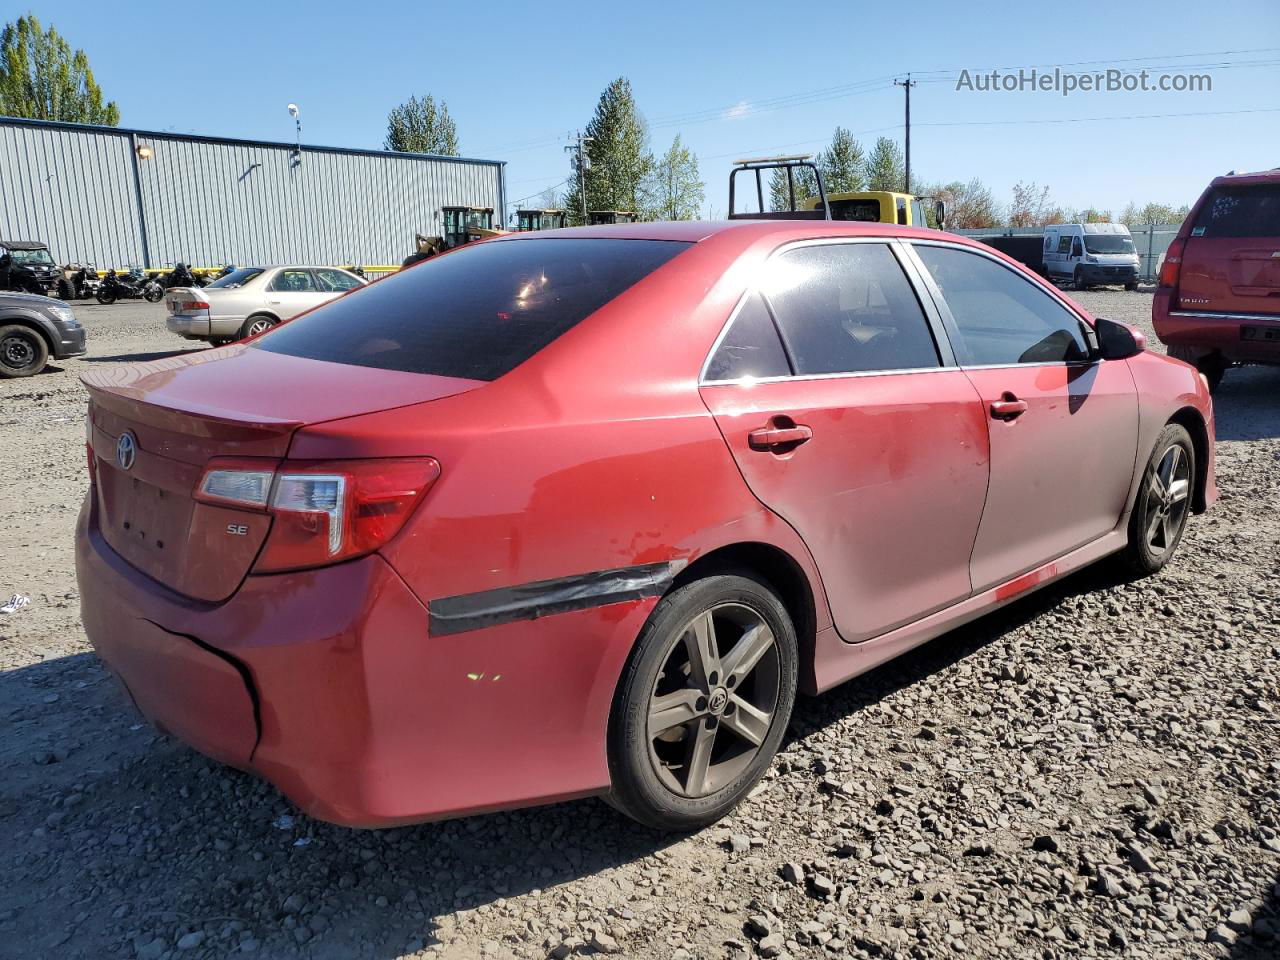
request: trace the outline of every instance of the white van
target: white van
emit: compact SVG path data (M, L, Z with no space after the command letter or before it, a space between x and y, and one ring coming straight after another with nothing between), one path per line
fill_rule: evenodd
M1043 242L1043 261L1046 274L1052 280L1071 281L1075 289L1083 290L1092 285L1122 284L1126 290L1136 290L1139 265L1138 255L1128 228L1125 224L1101 223L1058 224L1045 227Z

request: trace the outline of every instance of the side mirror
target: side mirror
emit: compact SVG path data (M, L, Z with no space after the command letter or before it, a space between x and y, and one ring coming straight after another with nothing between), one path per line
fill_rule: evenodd
M1100 358L1104 360L1113 360L1126 359L1142 352L1146 349L1146 339L1144 335L1128 326L1106 318L1097 318L1094 329L1097 337Z
M947 209L945 201L941 200L937 200L934 207L935 219L938 230L945 230Z

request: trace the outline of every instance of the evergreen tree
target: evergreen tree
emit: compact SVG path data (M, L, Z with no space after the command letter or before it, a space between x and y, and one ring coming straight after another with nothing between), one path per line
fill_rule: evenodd
M887 137L879 137L866 161L865 168L866 189L876 191L902 191L905 179L903 154L897 142Z
M774 211L787 211L791 209L787 173L784 169L775 169L771 175L769 187L769 198L770 208ZM793 168L794 187L796 208L800 209L804 201L817 195L816 177L809 168ZM744 174L739 176L737 188L739 193L749 192L750 196L745 205L740 200L739 205L741 209L752 209L754 205L754 177Z
M830 194L865 190L866 179L864 149L846 128L837 125L829 146L819 155L817 163L822 175L826 191Z
M23 118L115 126L119 124L119 109L115 102L104 102L101 90L95 81L84 50L72 51L70 45L51 27L45 32L34 15L27 15L5 25L0 37L0 115Z
M459 156L456 126L443 99L438 102L429 94L422 98L412 97L405 103L392 109L388 115L388 129L384 144L385 149L399 152L422 153L449 156Z
M593 116L586 128L586 136L593 138L586 146L588 162L585 183L588 210L624 210L641 212L644 206L645 186L655 163L648 149L647 129L638 112L630 83L625 77L619 77L604 90L599 99ZM582 214L583 172L575 167L564 201L571 222L580 223Z

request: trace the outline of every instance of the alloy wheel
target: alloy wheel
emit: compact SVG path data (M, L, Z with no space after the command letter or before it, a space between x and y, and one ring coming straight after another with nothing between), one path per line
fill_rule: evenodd
M249 325L248 330L248 336L256 336L265 332L273 326L270 320L263 319L258 319Z
M776 638L761 614L740 603L724 603L698 614L672 640L650 697L646 732L651 762L660 781L677 795L692 798L708 796L727 785L752 762L768 735L778 705L782 676Z
M1191 483L1190 478L1191 464L1182 447L1175 444L1167 449L1152 473L1148 487L1143 529L1147 547L1155 557L1162 556L1176 544L1187 515Z

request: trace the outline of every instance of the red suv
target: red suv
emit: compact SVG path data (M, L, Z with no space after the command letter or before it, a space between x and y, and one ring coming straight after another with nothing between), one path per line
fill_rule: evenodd
M247 343L88 375L90 489L79 521L76 554L84 624L91 641L151 720L210 756L264 775L313 816L350 825L385 825L599 793L652 826L687 830L723 816L765 771L786 730L796 690L815 694L1106 555L1119 553L1139 573L1155 572L1173 556L1188 517L1214 500L1212 404L1202 378L1186 365L1146 351L1130 328L1091 316L1014 261L966 239L891 225L792 220L604 226L520 234L468 245L341 297Z
M1158 337L1168 346L1168 354L1196 365L1215 389L1231 363L1280 363L1280 168L1268 172L1215 178L1187 217L1165 255L1153 304L1153 321Z

